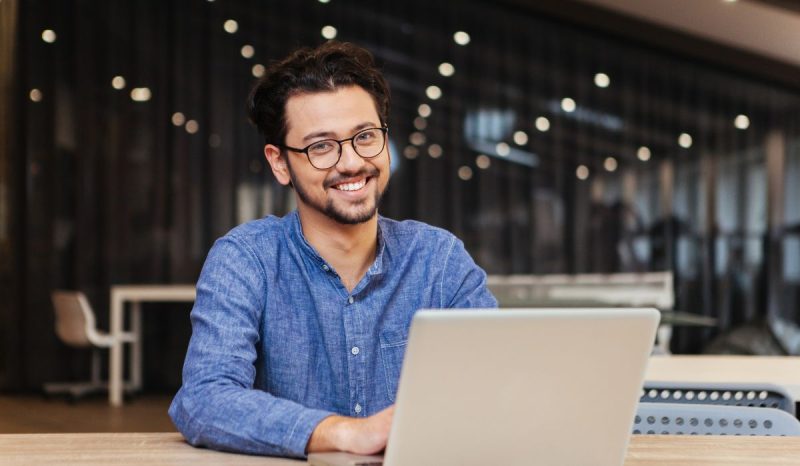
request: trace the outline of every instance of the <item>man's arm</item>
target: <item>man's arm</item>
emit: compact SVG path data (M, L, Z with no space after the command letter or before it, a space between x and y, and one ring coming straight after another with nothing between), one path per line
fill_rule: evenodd
M453 236L445 262L440 285L440 307L445 308L496 308L498 305L496 300L489 290L486 283L486 274L474 261L466 250L462 241Z
M310 408L253 388L256 374L257 346L261 339L259 327L267 293L266 273L246 244L224 237L216 243L209 254L197 286L197 299L191 315L192 335L183 370L183 385L173 401L168 414L189 443L223 450L257 454L303 457L312 432L322 420L334 413Z

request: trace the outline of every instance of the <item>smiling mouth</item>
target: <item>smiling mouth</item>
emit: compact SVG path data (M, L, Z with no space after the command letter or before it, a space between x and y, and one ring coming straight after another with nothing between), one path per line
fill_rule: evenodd
M332 188L342 191L349 192L357 191L363 188L366 184L369 181L370 177L365 177L358 181L353 182L349 182L337 184L332 186Z

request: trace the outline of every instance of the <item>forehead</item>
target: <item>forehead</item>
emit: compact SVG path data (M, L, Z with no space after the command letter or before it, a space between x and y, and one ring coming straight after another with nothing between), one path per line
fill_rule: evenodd
M330 91L296 94L287 99L285 116L287 125L287 141L301 139L310 133L323 132L335 133L340 136L350 136L349 132L355 127L368 122L380 127L380 121L375 102L371 95L359 86L346 86Z

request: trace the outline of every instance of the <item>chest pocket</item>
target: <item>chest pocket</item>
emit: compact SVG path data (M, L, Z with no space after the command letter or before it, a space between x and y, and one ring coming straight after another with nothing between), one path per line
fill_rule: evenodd
M385 378L385 383L389 400L393 403L395 401L399 378L404 356L408 341L406 332L386 330L380 334L380 349Z

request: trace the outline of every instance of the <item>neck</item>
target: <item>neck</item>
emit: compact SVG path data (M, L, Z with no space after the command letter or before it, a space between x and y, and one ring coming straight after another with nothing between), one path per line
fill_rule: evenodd
M328 263L332 265L341 278L346 288L350 291L356 286L374 261L377 247L377 238L378 218L377 214L366 222L353 225L340 224L314 209L298 204L298 212L303 233L306 239Z

